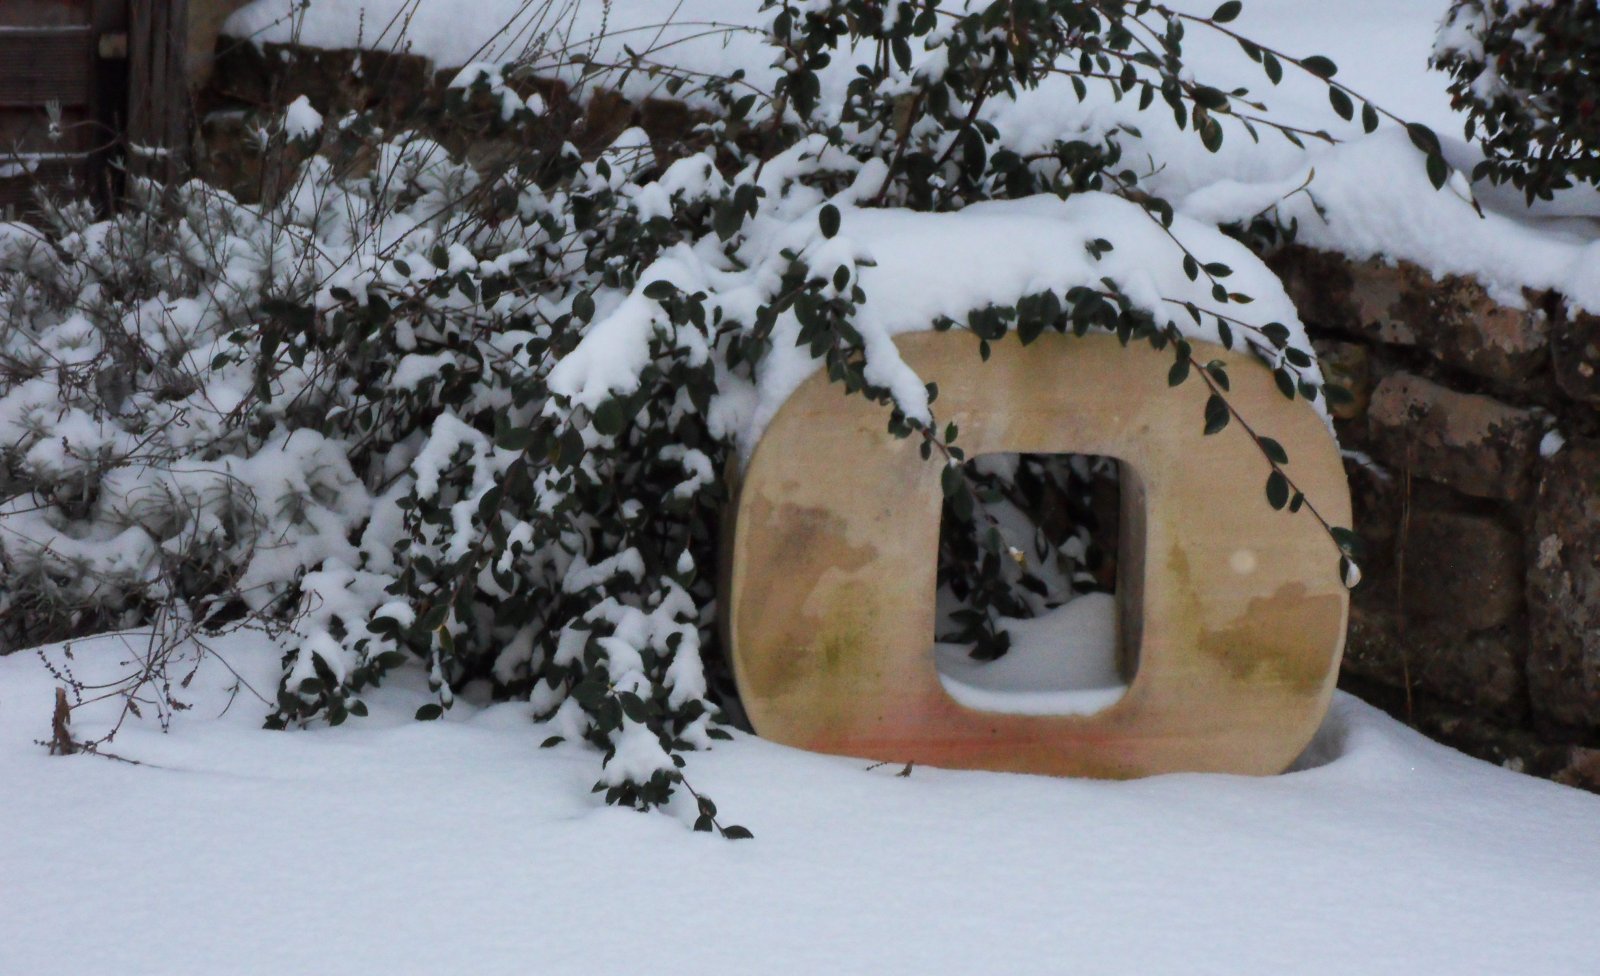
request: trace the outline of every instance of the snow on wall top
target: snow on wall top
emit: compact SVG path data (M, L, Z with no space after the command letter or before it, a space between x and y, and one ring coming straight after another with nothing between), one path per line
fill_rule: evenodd
M1271 87L1231 40L1196 29L1185 42L1196 75L1225 87L1243 85L1266 100L1274 117L1347 140L1336 147L1312 141L1304 151L1267 132L1259 145L1232 123L1221 151L1212 155L1161 111L1141 112L1094 91L1082 104L1066 88L1065 78L987 111L1005 143L1021 151L1073 133L1092 139L1120 125L1137 125L1140 137L1123 136L1128 158L1155 161L1147 186L1179 203L1179 211L1209 224L1246 219L1276 204L1281 219L1298 218L1302 242L1359 258L1405 259L1434 272L1475 276L1501 301L1520 305L1522 287L1561 290L1577 307L1600 313L1600 192L1582 186L1529 209L1517 194L1484 185L1470 188L1485 214L1473 209L1462 179L1437 192L1425 182L1420 155L1388 124L1370 137L1332 114L1320 83L1292 75ZM549 4L512 0L257 0L232 16L223 30L232 36L321 47L404 48L445 65L513 58L525 50L581 50L600 61L623 58L625 45L673 66L723 74L742 67L753 85L766 90L773 79L772 53L759 32L771 13L761 13L759 0L615 0L608 4L556 0ZM1240 32L1294 54L1329 54L1341 67L1340 80L1402 116L1437 129L1456 167L1470 170L1478 151L1456 138L1461 119L1449 108L1445 76L1426 69L1443 10L1438 0L1252 0L1234 25ZM825 105L848 82L850 59L840 57L823 77ZM635 72L624 91L632 96L656 93L661 81ZM578 69L565 58L544 58L549 73L576 81ZM1173 6L1209 14L1212 0L1177 0ZM1314 173L1307 192L1282 199Z
M316 48L408 51L446 67L509 60L529 51L582 51L598 60L625 57L624 45L638 51L662 47L657 60L725 75L740 67L769 79L771 54L758 27L771 18L759 12L761 0L612 0L608 3L573 0L310 0L255 0L234 13L221 28L224 35L264 43L292 43Z

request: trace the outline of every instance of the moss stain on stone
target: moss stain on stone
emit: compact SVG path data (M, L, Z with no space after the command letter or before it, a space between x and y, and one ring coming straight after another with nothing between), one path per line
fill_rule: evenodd
M851 544L847 523L836 511L786 502L775 506L767 497L757 495L747 499L748 508L739 516L763 530L759 537L762 547L772 554L760 573L746 577L745 614L777 614L776 618L793 622L793 630L766 634L774 647L740 649L740 666L763 672L756 685L776 699L818 678L817 672L833 673L862 642L862 614L837 605L832 593L816 601L816 589L796 588L794 581L814 580L823 587L830 570L849 574L874 563L880 556L875 546ZM738 628L747 633L764 632L753 621ZM825 606L820 612L806 606L815 601ZM850 603L859 601L861 594L851 591Z
M1254 685L1275 685L1289 695L1315 697L1333 674L1323 645L1307 646L1307 634L1321 638L1335 628L1342 608L1338 594L1310 595L1302 582L1280 586L1271 596L1252 599L1244 612L1227 627L1208 629L1200 635L1199 650L1218 662L1237 682Z

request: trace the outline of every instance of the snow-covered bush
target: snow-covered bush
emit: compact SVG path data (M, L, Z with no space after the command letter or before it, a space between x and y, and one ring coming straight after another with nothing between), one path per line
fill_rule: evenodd
M1272 368L1285 397L1319 401L1338 392L1324 384L1280 288L1239 245L1152 196L1112 135L1003 138L990 113L1040 84L1064 79L1079 100L1094 86L1168 114L1213 151L1227 132L1305 134L1264 117L1244 89L1224 91L1194 79L1181 61L1185 29L1230 30L1238 2L1197 17L1143 1L1015 0L948 9L937 2L768 2L776 89L654 65L645 51L614 67L589 58L580 92L600 89L624 73L653 72L705 120L667 141L630 129L589 159L571 145L521 63L470 66L412 132L382 133L362 114L335 120L298 101L270 145L292 140L318 148L278 200L248 207L199 182L169 188L137 183L124 211L98 223L80 206L57 208L44 229L7 228L0 249L0 417L6 500L0 512L4 638L13 645L154 619L153 608L199 626L247 618L274 626L285 660L272 726L362 715L362 692L397 667L424 668L437 698L417 715L436 719L464 689L531 700L556 739L585 739L601 750L605 800L645 809L666 803L683 780L683 754L725 735L727 684L715 645L715 556L728 479L790 390L814 370L883 406L886 426L926 457L944 457L955 553L989 582L964 588L963 635L994 655L996 615L1037 611L1041 574L1019 571L1016 547L985 524L987 506L1019 484L1019 471L965 469L958 429L939 420L937 392L902 363L890 337L907 328L969 328L985 341L1100 329L1171 352L1170 383L1203 382L1207 434L1234 421L1224 365L1197 359L1194 338L1250 348ZM1045 234L1039 260L972 284L934 288L890 267L897 240L964 240L970 228ZM1264 490L1273 507L1322 518L1286 472L1287 447L1242 426L1261 448ZM1333 63L1238 42L1275 84L1287 63L1331 80ZM518 148L472 165L445 147L491 137ZM1081 492L1085 471L1032 462L1025 475ZM1376 127L1378 110L1329 80L1333 107ZM823 74L836 58L855 70L838 99L822 99ZM696 827L743 836L694 791ZM1327 522L1331 560L1354 552L1354 536Z
M72 633L142 622L157 605L170 605L192 620L220 619L296 597L299 573L328 559L355 558L348 538L370 513L369 493L351 467L348 450L321 418L333 394L318 375L321 363L277 349L270 330L259 327L264 296L304 291L317 271L307 256L312 237L196 183L164 195L150 184L134 184L122 212L100 223L83 204L50 209L43 231L12 224L0 239L0 314L3 318L0 412L6 497L1 510L0 640L14 647Z
M1433 65L1450 73L1454 105L1467 111L1466 138L1479 138L1490 154L1472 175L1519 186L1532 201L1579 182L1600 185L1600 5L1582 0L1456 0L1442 25L1435 46Z

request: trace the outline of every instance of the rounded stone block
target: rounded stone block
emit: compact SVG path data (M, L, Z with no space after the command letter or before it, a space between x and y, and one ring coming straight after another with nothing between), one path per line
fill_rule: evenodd
M1122 700L1093 715L1025 715L972 710L948 697L936 672L933 648L941 460L922 460L915 443L885 433L886 410L813 375L779 411L749 460L737 498L733 537L727 553L724 623L741 698L757 733L779 742L820 752L948 767L1123 778L1173 771L1280 772L1302 751L1322 719L1332 692L1345 632L1349 598L1338 577L1336 548L1309 512L1273 511L1263 493L1268 464L1238 423L1211 437L1202 436L1205 387L1197 378L1173 390L1165 382L1171 355L1103 336L1046 335L1026 347L1009 338L983 363L970 333L909 334L895 340L910 366L940 389L935 408L940 422L956 421L967 455L1002 452L1098 454L1118 458L1123 472L1118 593L1121 659L1131 682ZM1287 471L1332 524L1349 525L1349 495L1336 445L1311 407L1278 394L1269 371L1251 356L1197 344L1196 358L1226 361L1232 383L1230 399L1260 434L1274 437L1291 451Z

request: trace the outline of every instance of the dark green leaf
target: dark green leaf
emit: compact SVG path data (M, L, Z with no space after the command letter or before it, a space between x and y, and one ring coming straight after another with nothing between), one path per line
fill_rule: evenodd
M531 428L523 427L512 427L503 431L495 438L495 446L506 451L521 452L525 451L535 442L535 433Z
M960 468L954 465L946 464L941 471L941 487L944 497L949 498L954 496L962 490L964 482Z
M1363 554L1364 546L1362 541L1358 535L1350 529L1336 526L1329 529L1330 534L1341 551L1354 558L1359 559Z
M1205 421L1204 434L1209 436L1219 432L1225 428L1229 421L1229 411L1226 403L1221 396L1214 393L1208 398L1205 408Z
M1429 180L1435 189L1441 189L1448 180L1449 170L1447 163L1441 155L1431 154L1426 158L1426 169Z
M1270 473L1266 483L1266 495L1270 505L1276 510L1282 510L1288 501L1289 487L1287 479L1281 472L1275 470Z
M1211 19L1217 23L1225 23L1230 22L1238 16L1242 8L1241 0L1228 0L1218 7L1214 12Z
M1263 436L1258 439L1261 450L1274 463L1282 465L1288 463L1288 457L1287 453L1280 443L1272 438Z
M630 720L640 724L645 724L648 720L648 712L644 702L638 695L631 692L622 692L617 697L624 713Z
M1351 98L1340 88L1329 88L1328 93L1330 102L1336 113L1343 119L1350 120L1354 113L1354 107Z
M1306 70L1323 79L1330 79L1337 73L1338 69L1335 63L1328 58L1320 55L1314 55L1301 60L1301 66Z
M837 207L831 204L826 204L821 209L819 216L819 226L825 238L833 238L840 230L841 216Z
M627 422L627 416L621 400L613 398L604 402L593 413L593 423L596 431L605 436L615 436L621 433Z
M1220 90L1209 86L1197 85L1193 90L1191 96L1197 104L1209 110L1225 109L1228 104L1228 96Z
M1290 334L1288 328L1279 322L1270 322L1260 328L1260 332L1277 348L1282 349L1287 343Z
M1283 70L1280 62L1273 54L1264 52L1262 62L1264 70L1272 84L1276 85L1281 82L1283 75Z
M572 306L572 312L580 320L587 322L591 320L595 311L595 303L591 292L585 291L579 293L575 296Z
M598 707L600 703L608 698L608 691L603 681L596 677L590 677L576 685L570 691L571 697L586 709L593 711Z
M1416 148L1428 155L1440 155L1441 148L1437 137L1428 126L1416 122L1406 123L1406 129L1411 141Z

